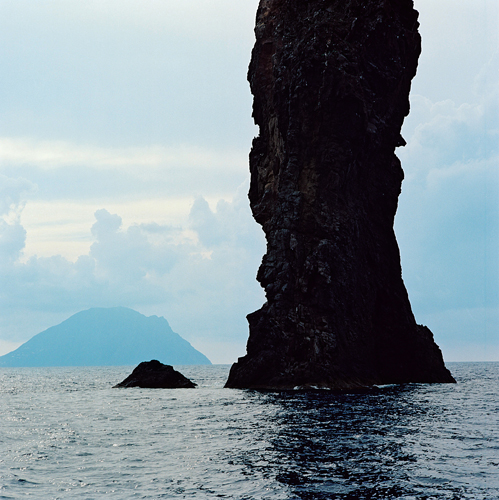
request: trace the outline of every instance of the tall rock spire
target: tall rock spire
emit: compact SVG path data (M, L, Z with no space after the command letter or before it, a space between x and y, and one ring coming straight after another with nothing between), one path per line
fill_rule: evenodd
M409 109L409 93L421 48L416 11L411 0L261 0L256 19L256 37L248 77L254 97L253 117L260 130L250 153L251 180L249 197L253 215L266 234L267 250L256 278L265 289L267 301L262 308L248 316L250 331L246 355L233 365L226 387L284 389L298 387L319 387L335 389L351 389L376 384L414 382L454 382L429 329L416 324L402 278L399 251L392 227L404 174L394 149L405 144L399 132Z

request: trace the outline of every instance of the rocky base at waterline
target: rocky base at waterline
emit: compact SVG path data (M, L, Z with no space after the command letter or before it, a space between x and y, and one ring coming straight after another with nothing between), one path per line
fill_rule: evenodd
M165 365L156 360L140 363L127 378L120 383L114 386L114 388L139 387L140 388L194 388L198 385L191 381L179 372L169 365Z
M399 251L393 227L404 172L394 150L405 143L399 132L409 109L409 93L421 48L417 17L412 0L308 0L261 0L257 15L254 46L248 76L254 97L253 116L260 130L250 153L251 179L249 197L253 215L266 234L268 248L256 277L265 289L267 301L262 308L248 316L250 332L246 355L233 365L226 386L236 388L284 389L315 387L346 390L391 383L426 382L455 382L429 329L416 324L402 278Z
M90 366L114 366L137 365L143 360L155 358L172 365L186 365L211 364L210 360L179 335L173 331L165 318L156 316L147 317L131 309L122 307L92 308L75 314L60 324L49 328L33 337L17 349L0 357L0 367Z

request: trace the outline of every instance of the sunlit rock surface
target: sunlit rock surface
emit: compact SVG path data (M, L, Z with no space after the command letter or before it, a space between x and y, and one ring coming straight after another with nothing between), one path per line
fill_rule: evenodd
M246 355L233 365L226 387L277 389L314 387L347 390L377 384L413 382L454 382L429 329L416 324L401 275L400 258L393 225L403 173L394 149L405 144L400 132L404 117L408 114L410 83L414 77L421 48L417 17L411 0L261 0L256 19L256 40L248 75L254 98L253 115L260 132L250 154L251 182L249 196L253 215L266 234L268 248L257 277L266 291L267 301L262 308L248 316L250 332Z

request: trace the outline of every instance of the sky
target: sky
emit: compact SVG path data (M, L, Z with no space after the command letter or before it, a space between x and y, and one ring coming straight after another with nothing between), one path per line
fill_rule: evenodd
M164 316L174 330L216 363L231 363L244 354L248 331L245 315L261 307L266 298L255 278L266 245L263 233L251 216L248 201L248 153L257 130L251 119L251 95L245 78L252 48L257 0L43 0L0 0L0 355L10 351L34 335L87 307L128 306L144 314ZM408 146L397 149L405 174L395 226L401 253L403 276L417 321L430 327L447 361L499 361L499 74L498 47L499 3L495 0L415 0L420 16L423 50L411 93L411 110L402 130Z

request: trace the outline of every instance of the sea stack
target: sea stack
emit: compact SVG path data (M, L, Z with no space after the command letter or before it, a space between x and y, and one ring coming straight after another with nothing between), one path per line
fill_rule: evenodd
M139 387L140 388L166 388L170 389L177 388L194 388L198 385L191 381L182 374L169 365L165 365L157 360L150 361L141 363L134 369L130 375L121 382L114 386L114 388Z
M404 118L409 112L409 92L421 49L418 16L411 0L261 0L257 14L254 46L248 76L254 98L253 117L260 130L250 153L251 179L249 197L254 219L263 226L268 248L256 277L266 291L267 303L248 317L250 332L246 355L232 366L226 386L236 388L275 389L312 388L352 390L377 384L420 382L454 382L429 329L416 323L402 278L399 251L393 227L404 172L394 150L405 143L400 133Z

